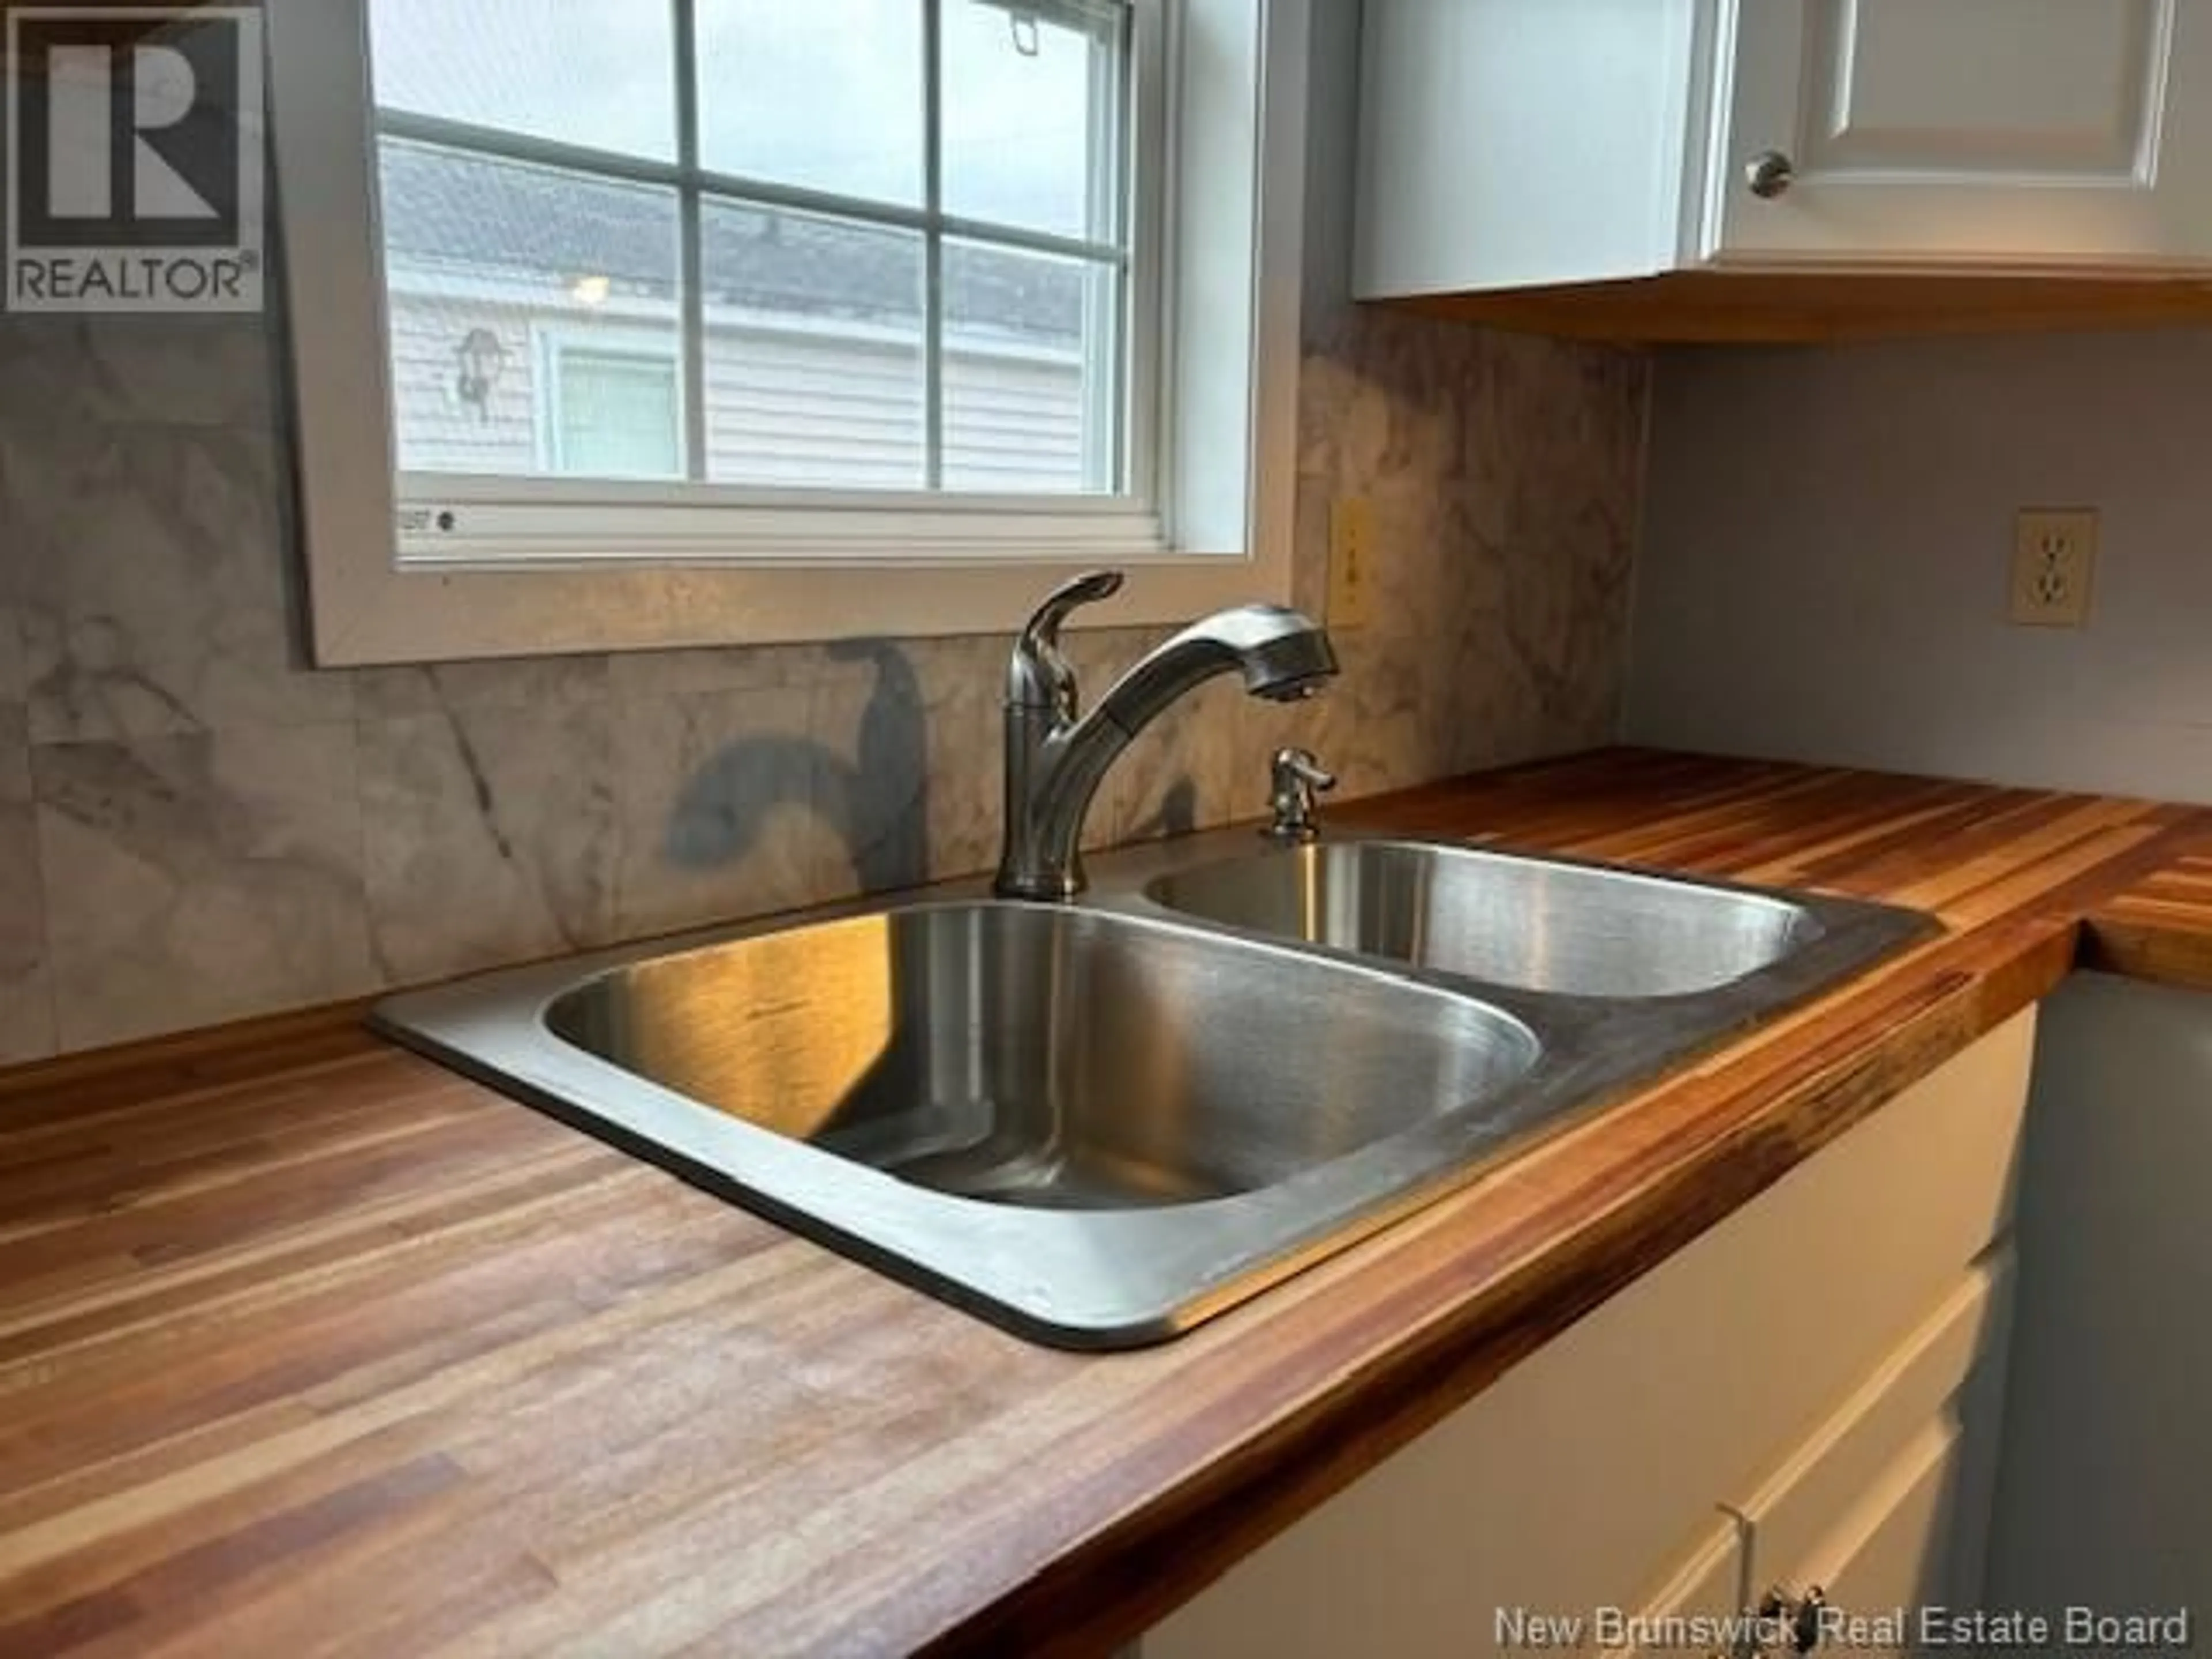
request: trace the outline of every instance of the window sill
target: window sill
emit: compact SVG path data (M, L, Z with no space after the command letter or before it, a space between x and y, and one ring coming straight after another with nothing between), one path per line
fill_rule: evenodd
M319 592L313 608L315 660L325 666L363 666L499 657L1014 631L1043 593L1079 570L1109 562L1132 574L1120 598L1083 611L1085 627L1174 623L1219 607L1255 599L1289 600L1288 563L1230 555L1175 555L1100 547L1079 560L978 558L962 562L916 562L910 544L896 550L897 562L741 568L723 564L626 566L616 559L561 567L532 563L514 568L412 563L323 574L343 590Z
M1007 562L1158 557L1174 552L1158 514L1143 501L1121 497L966 497L887 494L875 497L650 484L574 484L533 480L520 489L507 480L410 474L398 514L398 557L402 566L604 568L652 562L679 565L739 562L768 568L803 565Z

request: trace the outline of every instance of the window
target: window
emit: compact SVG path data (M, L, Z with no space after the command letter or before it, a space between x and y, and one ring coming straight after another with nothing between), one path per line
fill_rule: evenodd
M668 478L682 476L684 465L680 367L672 351L650 344L626 349L618 342L578 341L551 333L544 338L544 392L536 401L541 439L538 448L542 469L557 475L605 477Z
M294 327L299 442L318 656L335 662L1001 626L1068 564L1147 560L1159 567L1121 620L1164 620L1217 594L1279 592L1286 549L1259 546L1258 434L1288 437L1285 372L1294 374L1296 229L1303 155L1270 159L1261 141L1266 72L1304 50L1304 4L1258 0L674 0L610 9L594 0L326 0L271 14L272 94ZM385 417L388 465L373 477L360 441L363 391ZM1263 268L1268 205L1282 260ZM1273 112L1295 139L1295 98Z
M394 419L402 470L434 497L439 473L590 476L591 455L531 453L528 424L559 383L502 398L494 376L459 381L477 401L459 409L444 345L514 326L664 333L695 396L674 468L639 465L660 453L662 398L635 374L607 383L647 426L636 456L606 434L608 476L825 489L1142 495L1150 483L1132 464L1135 364L1157 351L1156 290L1134 280L1135 224L1152 217L1155 168L1139 204L1132 141L1133 15L1128 0L704 0L650 9L614 42L611 73L584 74L575 46L607 12L582 0L369 0Z

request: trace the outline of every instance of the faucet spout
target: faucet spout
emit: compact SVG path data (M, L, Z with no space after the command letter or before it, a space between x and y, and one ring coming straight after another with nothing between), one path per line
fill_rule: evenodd
M1249 694L1282 702L1308 696L1338 670L1333 647L1322 627L1287 606L1253 604L1224 610L1188 627L1131 666L1087 714L1081 713L1073 671L1058 647L1058 626L1076 605L1110 596L1121 586L1119 573L1103 571L1064 586L1046 601L1018 640L1009 671L1005 714L1006 787L1004 839L995 890L1002 896L1056 900L1070 899L1085 886L1079 854L1084 823L1100 782L1132 738L1188 692L1216 676L1237 671Z
M1291 701L1312 695L1339 667L1327 632L1300 612L1279 605L1253 604L1223 611L1188 626L1131 667L1100 701L1100 712L1109 712L1130 736L1196 686L1220 673L1240 672L1249 694L1274 701Z

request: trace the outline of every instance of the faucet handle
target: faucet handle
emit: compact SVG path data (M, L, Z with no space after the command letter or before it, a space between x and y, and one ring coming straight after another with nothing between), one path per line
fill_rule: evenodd
M1068 580L1052 592L1034 611L1023 632L1023 641L1056 645L1060 628L1071 612L1080 606L1105 600L1115 595L1125 583L1123 572L1108 569L1091 572Z
M1048 708L1066 718L1073 714L1076 694L1073 670L1060 650L1059 631L1070 613L1080 606L1109 599L1120 591L1125 579L1122 572L1109 569L1089 572L1059 586L1032 613L1016 643L1009 671L1007 702L1012 706Z
M1266 838L1284 844L1304 844L1317 839L1319 833L1315 796L1332 790L1338 781L1334 775L1322 767L1314 754L1302 748L1286 747L1275 752L1271 763L1271 823L1260 832Z

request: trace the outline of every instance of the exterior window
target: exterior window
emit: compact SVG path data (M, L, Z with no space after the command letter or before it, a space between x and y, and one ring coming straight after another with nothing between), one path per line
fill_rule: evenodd
M571 344L554 336L546 342L544 386L537 404L546 470L559 475L619 478L665 478L680 476L683 465L681 385L678 366L672 353L590 342Z
M1137 453L1152 423L1133 403L1157 342L1156 311L1138 283L1133 11L1128 0L705 0L626 10L620 32L586 0L372 0L369 7L394 428L404 494L442 496L440 475L661 477L712 484L836 490L1143 495L1151 480ZM629 438L606 428L536 441L550 399L571 419L565 381L526 392L507 383L534 368L506 348L556 328L599 404L574 418L643 422ZM598 333L653 336L679 365L675 465L662 462L666 387L634 358L580 356ZM456 371L473 341L481 363Z

